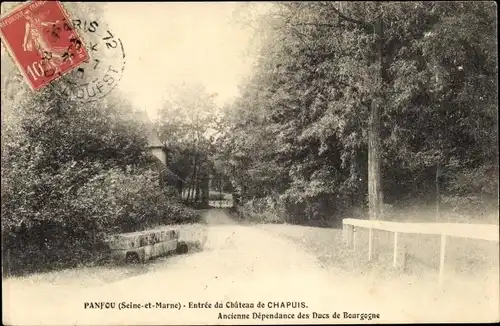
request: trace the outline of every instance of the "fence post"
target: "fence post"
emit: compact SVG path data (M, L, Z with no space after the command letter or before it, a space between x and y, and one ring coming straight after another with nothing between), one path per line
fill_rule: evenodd
M352 238L353 249L355 252L356 248L356 230L354 226L351 226L352 230L351 232Z
M368 261L370 261L372 260L373 242L373 229L371 226L369 229L368 250Z
M353 243L353 226L348 224L343 224L343 234L344 240L346 245L349 246Z
M394 240L393 257L393 267L396 268L397 266L398 247L398 232L394 232Z
M440 258L439 275L439 285L442 286L444 281L445 267L445 259L446 239L446 235L442 233L441 238Z

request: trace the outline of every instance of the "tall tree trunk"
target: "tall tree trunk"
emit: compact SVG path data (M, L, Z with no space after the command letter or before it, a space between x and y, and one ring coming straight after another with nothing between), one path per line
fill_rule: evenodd
M183 190L183 186L184 184L182 180L177 180L176 183L176 189L178 193L181 197L182 199Z
M378 68L379 70L377 74L374 98L371 102L371 107L368 137L368 186L369 208L369 215L370 219L375 220L379 219L381 214L381 207L383 200L383 196L381 187L380 164L381 153L380 138L380 111L383 104L384 93L384 70L383 53L384 35L383 16L380 10L378 21L375 27L375 32L377 36Z
M192 177L188 179L187 186L187 194L186 201L189 202L191 198L192 181Z
M210 186L209 188L210 182L208 175L204 173L201 184L201 199L202 205L206 206L205 207L209 205L209 194Z
M222 175L219 179L219 195L220 199L219 197L220 202L219 200L220 207L222 207L223 195L222 196L223 192L223 184Z
M370 219L375 220L380 219L381 209L381 205L383 200L381 188L380 165L380 149L379 128L380 124L378 103L372 103L369 126L368 155L368 185L369 207L369 213Z
M199 128L196 128L195 133L195 143L194 150L195 148L194 164L193 185L194 197L194 201L196 204L199 200L199 177L201 165L201 163L200 165L201 157L199 157L198 146L198 145L200 141L200 133L198 129ZM198 115L195 120L198 121Z
M210 180L208 174L208 158L206 154L204 154L203 158L204 164L199 177L199 192L201 204L206 207L209 203L209 192Z
M189 186L188 193L187 202L193 202L195 189L196 185L196 168L198 159L196 151L193 158L193 171L191 175L191 179L189 182Z
M200 198L200 173L201 167L199 162L197 162L198 166L197 166L195 171L196 171L195 175L194 184L195 195L194 198L194 202L199 202Z
M195 200L193 200L197 203L200 202L200 178L197 178L195 189Z
M440 217L440 180L439 182L441 171L441 165L439 161L436 166L435 186L436 188L436 208L435 206L436 221L439 221Z
M188 188L188 191L187 202L191 202L193 197L194 192L193 191L193 183L191 180Z
M196 151L193 158L193 170L190 185L191 196L190 197L191 202L193 202L195 193L196 185L196 179L197 171L198 159Z
M190 198L189 202L194 202L195 190L195 181L196 180L192 179L190 185Z

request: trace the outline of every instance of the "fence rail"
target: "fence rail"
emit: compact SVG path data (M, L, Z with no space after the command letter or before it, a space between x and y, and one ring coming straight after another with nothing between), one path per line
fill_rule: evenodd
M354 219L343 219L343 235L344 241L347 245L351 245L356 249L356 238L355 227L365 228L369 230L368 243L368 260L372 260L373 250L373 230L382 230L394 233L393 248L393 265L395 268L398 264L398 238L400 233L412 234L441 235L439 276L439 284L442 285L444 278L444 268L446 245L446 241L447 237L455 237L484 240L496 242L499 242L499 228L497 225L487 224L446 223L412 223Z

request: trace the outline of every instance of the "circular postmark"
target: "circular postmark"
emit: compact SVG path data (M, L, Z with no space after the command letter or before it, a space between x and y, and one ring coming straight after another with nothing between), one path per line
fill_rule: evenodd
M83 63L60 78L63 80L62 91L69 99L78 101L87 102L98 100L110 93L117 85L121 79L125 66L125 54L123 45L121 39L104 23L95 20L73 19L72 26L82 38L85 46L90 57L89 61Z

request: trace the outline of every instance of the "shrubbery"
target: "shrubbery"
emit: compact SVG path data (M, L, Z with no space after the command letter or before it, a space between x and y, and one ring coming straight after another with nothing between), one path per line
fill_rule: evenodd
M327 196L317 196L304 200L293 200L288 196L270 197L254 198L250 200L243 201L241 205L237 207L237 214L240 218L257 223L286 223L307 225L314 226L338 226L344 216L345 218L348 211L339 211L335 206L335 201Z
M284 216L281 205L275 200L269 197L265 198L254 198L237 207L236 214L241 218L247 221L258 223L284 223L285 221Z
M112 233L136 231L164 224L199 222L199 216L196 212L182 205L169 189L160 186L160 173L147 149L147 129L127 104L113 98L97 103L74 103L62 100L55 87L49 87L38 93L29 94L8 106L7 110L17 110L12 116L16 120L2 121L2 237L3 271L11 274L36 271L93 262L99 259L105 236Z
M105 236L114 233L136 231L153 227L163 224L188 223L199 222L199 216L195 211L184 206L165 194L158 185L158 176L151 170L142 169L134 172L125 172L118 169L111 169L96 175L74 192L67 190L71 187L62 181L72 180L64 174L43 180L45 188L53 190L52 197L46 199L46 205L39 208L31 206L11 206L9 212L2 212L4 225L2 229L3 246L7 267L10 273L35 271L40 269L73 266L78 263L94 261L99 259ZM22 214L26 217L18 225L14 224L10 214ZM61 184L55 186L55 180L60 180ZM15 198L7 203L15 203Z
M194 222L198 222L196 214L166 194L158 185L158 175L151 170L145 170L141 169L137 171L124 173L118 169L112 169L95 177L82 187L79 191L75 201L75 209L82 215L86 214L90 218L102 229L111 232L129 232L156 226L162 224L168 224Z

